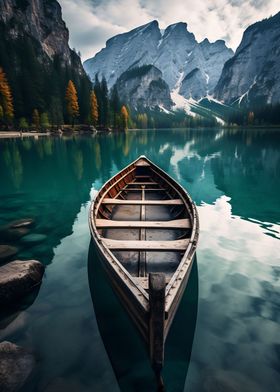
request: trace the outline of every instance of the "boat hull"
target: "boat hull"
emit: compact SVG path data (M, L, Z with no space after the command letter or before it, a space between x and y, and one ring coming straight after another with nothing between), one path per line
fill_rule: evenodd
M188 193L175 181L145 157L140 157L108 181L101 189L91 206L89 218L89 223L93 240L104 268L112 285L122 304L146 342L150 351L151 362L158 376L162 368L164 357L164 344L168 333L187 284L191 272L198 239L199 226L196 208Z

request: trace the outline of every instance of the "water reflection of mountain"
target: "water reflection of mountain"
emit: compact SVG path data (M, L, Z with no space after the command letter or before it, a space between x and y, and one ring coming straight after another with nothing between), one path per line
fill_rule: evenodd
M279 204L277 191L280 187L280 133L275 130L260 130L188 130L156 131L130 132L126 134L103 136L99 138L101 152L104 177L109 177L110 162L119 169L141 154L146 155L170 174L179 180L179 182L189 190L192 196L199 205L201 202L212 203L224 193L231 198L232 213L241 217L261 220L265 217L271 216L271 223L275 220L269 212L274 210ZM107 159L109 154L112 159ZM270 200L269 206L266 200ZM106 161L108 165L106 170Z
M208 140L204 138L202 146L199 140L194 143L192 147L198 156L190 159L186 158L179 162L178 167L187 188L194 193L197 202L204 201L211 204L221 193L231 197L232 214L247 218L252 218L263 221L270 216L270 221L274 223L273 211L279 207L279 197L277 191L280 187L280 133L267 131L247 131L234 132L224 131Z

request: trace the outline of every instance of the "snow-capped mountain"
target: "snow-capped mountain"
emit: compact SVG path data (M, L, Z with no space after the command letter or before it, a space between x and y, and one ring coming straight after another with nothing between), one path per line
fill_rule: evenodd
M233 56L233 51L226 46L224 41L219 40L211 44L208 40L198 43L193 34L188 31L187 24L182 22L170 25L162 33L156 20L152 22L136 28L129 32L115 36L106 42L106 47L96 54L93 58L89 59L84 62L84 68L93 80L96 74L104 75L108 83L109 89L113 86L119 77L127 70L132 68L151 64L158 68L162 73L163 80L168 84L170 90L180 94L187 98L192 97L198 99L212 93L214 87L218 81L224 64L229 58Z
M116 83L117 88L120 98L123 102L129 102L132 107L139 108L150 108L155 106L167 108L171 108L172 104L169 88L167 84L162 78L162 73L159 69L152 65L144 65L146 66L136 67L126 71L119 77Z
M280 12L272 17L256 23L247 28L243 35L242 41L236 51L235 55L230 60L226 62L219 81L215 90L215 94L216 98L230 104L236 102L240 104L248 102L250 104L274 104L280 102L280 70L279 66L280 62Z

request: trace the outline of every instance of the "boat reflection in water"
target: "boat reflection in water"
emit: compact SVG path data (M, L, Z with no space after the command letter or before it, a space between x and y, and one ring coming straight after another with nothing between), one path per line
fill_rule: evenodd
M148 349L144 341L115 294L103 269L102 262L93 242L91 240L88 256L88 273L89 283L93 304L100 333L114 371L121 391L125 392L136 391L154 392L158 388L154 373L150 364ZM165 359L163 371L164 384L167 391L178 392L183 391L191 354L197 315L198 293L198 280L197 261L195 257L188 283L167 338L165 346Z

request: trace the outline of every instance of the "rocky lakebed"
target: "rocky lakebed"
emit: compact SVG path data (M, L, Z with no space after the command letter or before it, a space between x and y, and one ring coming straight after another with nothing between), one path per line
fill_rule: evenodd
M44 240L46 236L40 234L32 233L32 228L35 224L34 220L30 218L26 218L11 222L5 225L0 228L0 236L1 240L0 247L0 305L1 307L0 318L0 381L1 391L8 392L19 390L33 371L36 361L34 353L28 348L22 347L8 341L1 341L4 336L2 332L7 326L12 325L11 321L15 320L14 313L17 316L18 311L23 305L24 300L30 293L38 288L41 282L45 268L43 264L36 260L15 260L19 249L14 244L14 242L20 240L23 245L33 244Z

